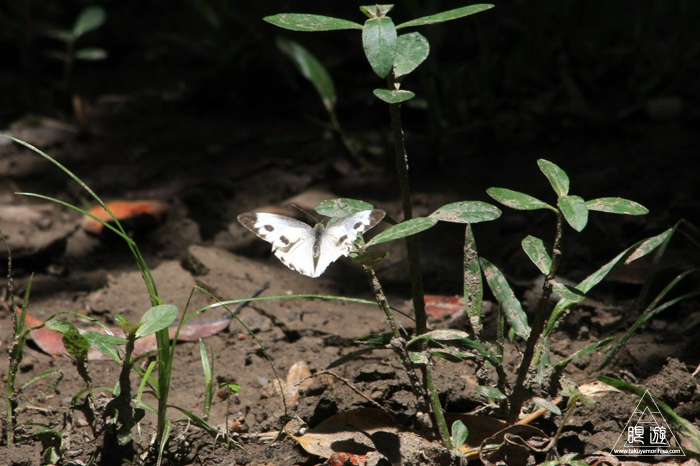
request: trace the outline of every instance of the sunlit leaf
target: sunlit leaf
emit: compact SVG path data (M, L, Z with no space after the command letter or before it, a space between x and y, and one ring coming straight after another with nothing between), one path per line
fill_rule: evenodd
M362 37L363 47L367 58L373 70L380 78L384 78L392 71L397 45L397 32L392 20L388 17L371 18L366 21L363 28Z
M580 232L585 228L588 218L588 209L584 200L578 196L566 195L558 198L558 204L567 222L571 227Z
M506 319L516 334L526 340L531 332L527 322L527 317L522 308L521 304L516 298L511 288L506 279L500 270L492 264L483 258L480 258L482 269L487 282L491 290L504 311Z
M546 275L551 271L552 259L548 249L541 239L532 236L528 236L522 240L521 244L523 249L531 260L538 268L542 273Z
M553 291L560 297L569 301L573 303L579 303L585 300L586 296L580 291L558 282L553 283Z
M63 334L62 342L68 354L77 359L83 359L87 357L87 353L90 346L89 342L77 329L73 328Z
M305 14L285 13L264 17L263 20L274 25L285 29L297 31L326 31L352 29L362 29L362 25L354 22L342 19L319 15Z
M543 398L539 397L533 397L532 401L537 405L541 407L546 409L556 415L560 416L562 413L558 406L557 406L552 402Z
M441 207L428 216L441 221L457 223L477 223L497 219L501 214L501 210L489 203L478 201L462 201L449 204Z
M567 174L559 167L553 163L543 159L539 159L537 162L541 170L547 178L558 196L564 196L568 194L569 188L569 179Z
M475 389L477 393L487 398L498 400L505 399L505 396L498 388L490 386L477 386Z
M468 437L468 428L461 420L457 420L452 424L451 433L452 442L455 449L459 449L466 441Z
M394 104L403 102L411 99L415 97L415 93L407 90L397 90L379 89L375 89L373 92L376 97L385 102L390 104Z
M141 325L136 332L136 337L139 338L149 334L154 333L167 327L174 322L178 314L178 308L174 305L165 304L153 307L144 314L140 321Z
M633 201L621 198L601 198L588 201L586 203L587 208L591 210L610 213L632 215L645 215L649 212L647 208Z
M394 75L398 78L407 75L416 69L427 57L429 53L429 45L427 39L419 33L413 32L407 34L403 34L397 37L397 44L396 53L394 61Z
M432 15L412 20L401 24L396 27L400 28L425 25L434 24L456 19L490 9L495 5L490 4L477 4L455 9Z
M517 210L528 210L549 209L555 211L557 210L555 208L546 203L526 194L503 188L487 188L487 194L497 201L507 206Z
M331 199L325 200L316 205L314 209L317 213L325 216L334 218L343 217L359 212L368 210L372 210L374 206L364 201L346 198L340 198L338 199Z
M430 228L437 224L437 220L432 218L418 217L398 224L380 233L367 243L367 247L374 245L403 238L409 236L414 235Z

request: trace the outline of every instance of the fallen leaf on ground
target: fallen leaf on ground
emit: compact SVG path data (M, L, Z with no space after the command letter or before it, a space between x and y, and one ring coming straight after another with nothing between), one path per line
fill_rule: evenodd
M178 336L178 341L195 341L215 334L228 327L231 319L227 316L214 321L198 322L188 322L184 324ZM62 334L46 327L42 327L31 331L30 337L41 350L47 354L54 355L67 353L62 341ZM157 345L155 334L150 334L136 340L133 354L136 355L156 349ZM28 314L24 318L27 327L37 327L43 324L41 320ZM93 360L109 359L109 357L91 348L88 352L88 359ZM177 325L173 325L168 328L170 338L173 339L177 330ZM113 328L109 330L115 335L120 336L124 335L120 328ZM84 329L106 333L100 328L88 328ZM21 307L17 311L21 314Z
M107 202L106 205L120 222L129 222L128 229L142 229L149 226L154 226L162 223L169 209L168 204L161 202L149 200L141 200L139 201L115 201ZM102 224L90 217L85 216L82 225L83 229L87 232L94 235L101 235L105 229ZM112 218L109 214L103 207L98 205L88 212L104 222L111 222Z

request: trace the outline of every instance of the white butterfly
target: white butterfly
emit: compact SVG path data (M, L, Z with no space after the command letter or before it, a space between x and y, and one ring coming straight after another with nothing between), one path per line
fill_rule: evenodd
M249 212L238 216L239 222L264 240L272 244L272 252L289 268L307 276L314 277L320 276L330 264L342 256L347 256L350 252L353 244L359 235L373 227L382 220L385 214L382 210L375 209L358 212L332 221L326 227L321 223L316 224L313 228L305 223L283 215L261 212Z

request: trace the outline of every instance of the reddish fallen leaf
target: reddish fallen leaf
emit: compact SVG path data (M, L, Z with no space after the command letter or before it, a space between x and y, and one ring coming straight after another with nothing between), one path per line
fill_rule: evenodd
M440 318L446 315L453 315L464 309L464 298L459 296L424 295L425 303L425 309L427 314L434 318Z
M188 322L182 328L178 336L178 341L193 341L213 335L228 327L230 320L229 316L214 321L198 322ZM61 334L46 327L42 327L31 331L30 337L41 350L50 355L57 355L66 353ZM136 355L156 349L157 345L155 334L150 334L135 341L134 355ZM26 327L36 327L43 324L41 320L27 314L25 318ZM110 359L106 356L91 348L88 353L88 359L93 360ZM170 339L174 338L178 325L173 325L168 328ZM118 328L111 328L111 332L116 335L123 336L123 332ZM90 328L86 330L103 331L99 328ZM21 314L21 307L17 311Z
M129 229L142 229L147 226L157 225L162 223L170 207L165 203L149 200L142 200L140 201L115 201L107 202L106 205L120 222L130 222ZM93 218L86 216L83 221L82 227L87 232L94 235L101 235L104 230L104 226ZM101 220L107 222L113 221L109 214L103 207L98 205L88 212Z
M335 452L322 465L329 466L342 466L346 465L348 461L354 465L360 466L364 466L366 462L366 455L362 455L339 452Z

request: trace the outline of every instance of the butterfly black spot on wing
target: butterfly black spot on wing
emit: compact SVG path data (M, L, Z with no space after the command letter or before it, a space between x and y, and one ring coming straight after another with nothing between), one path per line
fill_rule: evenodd
M280 236L279 241L286 245L288 245L290 244L290 240L284 236Z
M274 230L275 228L271 225L267 224L269 225L264 225L264 227L263 228L269 232L275 231Z

